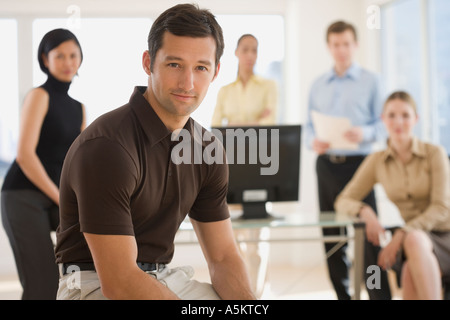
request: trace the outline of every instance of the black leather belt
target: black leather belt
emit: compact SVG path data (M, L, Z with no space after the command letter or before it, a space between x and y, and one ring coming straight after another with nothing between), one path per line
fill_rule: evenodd
M95 271L94 263L61 263L58 265L60 274L61 277L69 273L77 271ZM159 272L163 270L166 264L160 263L149 263L137 262L138 267L145 272Z
M326 154L319 157L321 157L332 163L337 164L341 164L351 162L362 162L363 159L364 161L365 156L360 155L350 156L340 155Z

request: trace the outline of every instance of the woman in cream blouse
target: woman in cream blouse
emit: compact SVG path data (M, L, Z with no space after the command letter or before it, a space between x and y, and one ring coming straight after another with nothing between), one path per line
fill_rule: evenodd
M258 41L252 34L244 34L238 41L235 54L239 61L237 80L221 88L218 94L215 108L212 120L212 126L253 125L271 125L275 124L277 116L278 100L278 90L276 81L258 76L253 73L257 58Z
M352 179L338 197L335 204L336 211L359 216L366 224L366 233L368 240L379 246L379 236L384 230L372 209L360 202L376 183L380 183L391 201L397 206L405 222L404 226L395 231L390 242L379 254L378 263L383 269L391 268L401 273L401 283L404 299L442 299L442 284L441 277L450 275L450 184L449 159L443 147L421 141L413 135L413 128L418 120L415 102L407 92L395 92L387 100L384 107L382 118L389 134L388 146L386 150L374 153L365 159Z

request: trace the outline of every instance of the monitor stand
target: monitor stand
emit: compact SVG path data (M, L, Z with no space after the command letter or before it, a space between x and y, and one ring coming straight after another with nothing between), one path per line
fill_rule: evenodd
M241 219L247 220L254 219L276 219L272 215L267 212L266 207L266 203L264 202L247 202L242 204L243 208L243 214L238 218Z

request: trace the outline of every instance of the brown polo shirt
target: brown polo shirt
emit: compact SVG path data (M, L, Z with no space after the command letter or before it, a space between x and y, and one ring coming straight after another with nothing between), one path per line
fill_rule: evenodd
M92 257L82 232L97 234L114 235L130 235L136 238L138 249L138 261L144 262L170 263L174 252L174 237L181 223L187 215L200 222L210 222L223 220L229 217L226 199L228 184L228 168L226 163L198 161L178 164L172 160L171 152L178 142L171 138L172 133L167 129L144 97L145 87L136 87L128 104L103 115L93 122L74 142L68 152L62 170L60 186L60 224L57 231L56 262L91 262ZM209 133L190 117L184 128L190 133L192 149L203 150L211 143L208 139L198 139Z

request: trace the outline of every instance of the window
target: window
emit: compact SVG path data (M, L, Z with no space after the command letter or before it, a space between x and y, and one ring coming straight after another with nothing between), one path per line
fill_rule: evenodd
M17 32L17 24L16 20L10 19L0 19L0 30L8 30L8 32L0 32L0 42L2 45L0 52L0 83L2 102L0 106L0 179L1 179L10 163L14 159L16 152L16 147L19 128L18 73L18 62L17 57L18 53Z
M450 155L450 58L450 2L447 0L430 0L429 21L430 35L429 40L430 46L431 78L431 95L433 110L433 132L434 140L444 146Z
M450 62L449 58L450 52L450 0L398 0L384 6L382 12L382 26L381 30L382 48L382 71L388 92L401 89L405 90L412 94L418 104L420 120L417 129L418 136L436 143L443 145L450 155ZM424 128L429 128L426 133Z
M112 18L82 18L80 22L80 29L70 29L77 36L83 51L83 61L79 71L79 76L75 78L68 94L85 105L88 125L99 116L128 102L135 85L147 85L147 76L142 68L142 54L147 48L147 37L152 23L151 19L141 18L126 19ZM36 19L33 24L33 82L36 87L46 81L46 75L40 70L38 62L35 56L40 42L45 33L56 28L68 28L66 19Z
M421 49L422 45L420 36L421 32L420 26L421 16L421 0L404 0L402 1L397 1L385 6L382 11L382 26L381 30L382 48L382 73L385 89L388 95L393 92L399 90L404 90L411 94L417 103L419 116L424 110L421 104L423 92L422 92L424 76L421 72L421 66L422 60ZM422 126L423 125L421 120L416 127L416 133L419 137L423 137Z

